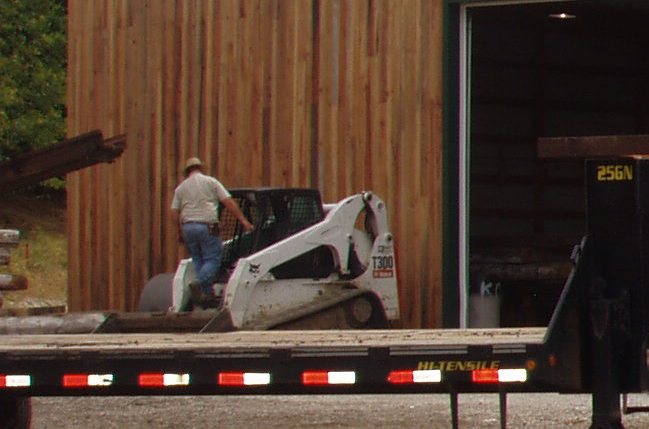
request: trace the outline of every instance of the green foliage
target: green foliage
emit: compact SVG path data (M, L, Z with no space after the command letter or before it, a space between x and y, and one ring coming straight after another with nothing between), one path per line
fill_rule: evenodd
M0 5L0 161L31 150L39 149L64 138L65 134L66 35L66 26L67 20L65 3L60 0L1 0Z

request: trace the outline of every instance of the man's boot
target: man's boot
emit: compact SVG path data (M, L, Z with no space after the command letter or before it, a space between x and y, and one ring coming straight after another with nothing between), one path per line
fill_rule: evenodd
M201 285L198 280L194 280L189 283L189 287L191 292L192 301L195 306L200 305L205 299L204 293Z

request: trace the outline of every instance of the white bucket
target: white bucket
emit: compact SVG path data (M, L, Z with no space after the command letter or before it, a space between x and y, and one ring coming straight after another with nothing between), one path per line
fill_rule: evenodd
M495 328L500 326L500 297L496 295L482 296L478 294L471 294L469 297L469 320L468 322L469 328Z

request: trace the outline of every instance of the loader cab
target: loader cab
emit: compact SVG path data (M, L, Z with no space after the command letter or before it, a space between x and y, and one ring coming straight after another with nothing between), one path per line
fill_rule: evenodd
M224 243L224 252L218 282L226 282L240 257L245 257L282 240L323 220L324 216L323 206L319 192L315 189L297 188L242 188L230 190L232 197L238 204L244 214L256 228L250 233L245 232L235 216L221 205L219 209L220 235ZM333 258L329 249L322 247L297 257L275 268L271 272L277 278L326 277L334 270Z

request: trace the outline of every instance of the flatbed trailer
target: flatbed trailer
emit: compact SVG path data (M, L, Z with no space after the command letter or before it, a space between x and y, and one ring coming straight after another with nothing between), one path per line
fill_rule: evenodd
M543 382L534 380L534 362L529 358L541 352L546 328L499 329L306 331L246 331L210 334L120 334L6 335L0 354L0 385L8 396L77 396L152 395L243 395L247 394L450 393L453 428L459 426L458 393L489 392L501 394L501 420L506 423L506 392L555 391L550 385L542 389Z
M574 264L547 328L420 330L291 331L242 331L226 333L159 333L129 334L100 333L4 335L0 348L0 410L19 409L29 396L128 395L186 395L400 393L449 393L453 428L458 426L458 393L494 392L501 397L501 427L506 425L506 393L515 392L592 393L592 429L622 428L621 395L633 392L646 392L649 388L646 357L649 298L649 159L638 157L595 158L586 162L588 234L574 249L571 258ZM60 317L75 318L75 313Z
M0 357L5 381L10 368L14 376L23 374L29 385L15 387L21 392L36 395L64 395L76 393L106 395L116 394L141 395L171 391L195 394L241 393L277 393L328 392L332 389L346 392L383 393L417 392L422 390L444 392L450 388L486 392L498 391L496 369L520 369L519 373L512 372L512 381L525 391L530 355L541 347L545 329L541 328L482 330L255 331L208 334L36 335L8 336L3 342ZM145 374L174 374L179 383L155 385ZM243 378L236 384L234 374L257 374L260 382L247 385ZM317 378L321 371L342 373L339 383ZM92 373L103 381L93 386L88 380ZM424 377L418 387L418 376Z

